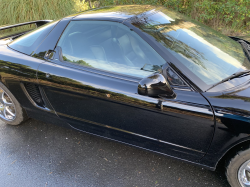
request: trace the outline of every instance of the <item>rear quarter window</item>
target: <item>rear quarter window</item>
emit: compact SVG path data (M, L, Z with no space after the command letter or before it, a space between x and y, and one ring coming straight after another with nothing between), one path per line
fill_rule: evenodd
M36 29L18 38L11 42L8 46L13 49L22 53L29 55L31 55L33 52L43 40L55 26L58 22L59 21L54 21Z

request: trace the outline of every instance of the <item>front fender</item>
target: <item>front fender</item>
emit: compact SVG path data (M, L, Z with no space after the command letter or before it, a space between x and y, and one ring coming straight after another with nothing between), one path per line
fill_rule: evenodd
M250 141L250 85L246 84L237 90L232 91L229 93L204 93L204 96L208 99L212 106L214 111L216 124L214 136L212 142L208 151L201 161L202 164L208 165L215 168L220 159L229 151L236 147L249 141Z

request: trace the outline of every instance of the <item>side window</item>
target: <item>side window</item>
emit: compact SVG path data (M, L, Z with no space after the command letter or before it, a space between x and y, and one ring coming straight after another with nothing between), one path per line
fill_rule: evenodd
M166 63L166 62L153 48L138 35L123 24L119 23L104 21L71 21L60 38L58 44L62 49L63 60L69 62L85 66L118 73L134 76L142 78L160 69L162 65Z
M19 37L13 41L8 45L9 47L25 54L30 55L43 40L49 33L54 27L58 22L59 21L53 21L53 22L43 25L45 26L38 27L38 28L27 33L20 37Z

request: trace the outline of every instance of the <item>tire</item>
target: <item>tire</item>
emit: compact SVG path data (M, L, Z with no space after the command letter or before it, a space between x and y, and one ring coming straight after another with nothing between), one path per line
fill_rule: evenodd
M21 106L20 104L14 96L3 83L0 82L0 119L6 123L6 124L13 125L18 125L28 119L28 117L25 111Z
M226 166L226 173L227 179L229 183L232 187L243 187L250 186L250 150L248 147L248 149L237 152L235 156L229 160ZM246 182L249 183L247 186L243 179L244 176L246 176ZM249 166L249 169L247 169L247 166Z

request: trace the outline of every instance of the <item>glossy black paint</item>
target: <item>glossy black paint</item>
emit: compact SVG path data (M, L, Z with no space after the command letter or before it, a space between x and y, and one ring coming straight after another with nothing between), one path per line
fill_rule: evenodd
M249 81L237 88L223 92L218 92L202 93L206 97L213 107L215 115L216 121L216 125L215 134L210 148L208 152L204 161L205 164L214 165L231 147L241 143L249 140L250 134L250 119L249 121L250 113L250 87Z
M174 93L172 88L169 83L161 73L155 73L153 74L148 76L144 78L139 82L138 89L138 94L147 96L156 97L161 96L159 97L175 99L176 98L176 94Z
M197 161L204 155L211 141L214 129L213 114L207 101L198 93L182 90L175 90L177 98L172 100L155 98L143 96L137 94L137 88L139 80L123 77L102 72L89 68L77 66L70 64L66 65L62 62L55 61L53 62L47 62L40 65L38 73L38 79L48 98L58 115L68 123L75 128L132 144L176 157ZM141 141L131 141L137 136ZM47 78L46 74L51 74ZM119 132L119 136L115 135Z
M59 124L63 126L68 126L64 122L59 119L53 110L49 111L42 110L38 108L32 104L23 90L21 84L23 82L27 82L37 84L37 79L36 75L38 67L44 60L37 59L17 52L9 48L5 45L2 46L0 46L0 54L1 58L0 62L1 74L1 82L3 82L13 94L27 112L29 116L38 119L49 122L51 121L56 124Z
M0 45L0 72L1 80L10 90L27 112L30 117L76 129L115 140L135 146L188 161L214 170L217 163L226 152L239 143L250 140L249 133L250 100L249 76L245 76L245 83L230 90L222 91L228 87L221 84L208 92L203 92L185 76L186 72L180 70L173 59L154 41L131 24L127 19L153 8L153 6L130 6L122 12L122 5L117 12L106 8L93 11L88 11L83 14L72 15L61 20L37 48L32 56L25 55L11 49L6 45ZM108 72L60 61L59 54L56 44L65 28L72 19L77 20L102 20L120 22L132 29L146 41L168 62L166 66L171 68L187 83L187 87L172 87L176 97L171 99L164 97L158 98L139 95L136 90L141 79ZM40 86L43 97L50 107L40 107L30 100L23 86L25 82L36 84ZM45 58L45 54L50 50L54 53L49 58ZM238 85L237 79L230 81L230 85Z

